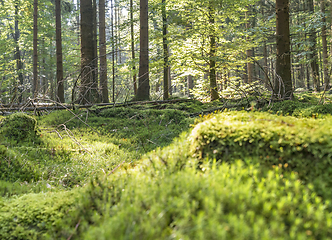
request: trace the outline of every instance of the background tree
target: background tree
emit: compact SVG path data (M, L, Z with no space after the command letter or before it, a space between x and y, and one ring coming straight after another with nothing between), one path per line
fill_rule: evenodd
M56 47L57 67L57 75L56 73L57 79L57 100L64 104L65 101L64 91L63 72L63 66L62 49L62 45L61 18L61 0L56 0L55 3L56 24Z
M276 79L274 86L274 93L282 98L292 98L293 91L292 86L291 73L290 50L290 42L289 19L289 0L276 0L276 41L277 51L276 68L276 72L278 76Z
M107 64L106 45L106 36L105 9L105 0L99 0L99 46L100 66L100 82L102 101L103 103L107 103L109 102L108 91L107 68Z
M94 39L93 35L94 31L93 26L94 28L93 19L93 8L91 0L81 0L80 13L81 11L81 79L82 77L80 92L80 103L84 104L96 102L97 98L97 86L96 82L94 65L93 61L95 60L94 45Z
M34 21L33 28L33 93L34 97L37 97L38 91L38 19L38 0L34 0L33 9L34 9L33 14L33 23Z
M139 82L136 97L135 95L135 100L149 100L150 96L149 73L149 42L148 19L148 0L140 0L140 45L139 68Z
M163 99L165 100L169 98L169 93L168 89L169 89L168 85L169 77L169 52L167 34L167 22L166 5L166 1L164 0L162 0L162 18L163 26L162 24L163 38L163 59L164 63L163 68Z

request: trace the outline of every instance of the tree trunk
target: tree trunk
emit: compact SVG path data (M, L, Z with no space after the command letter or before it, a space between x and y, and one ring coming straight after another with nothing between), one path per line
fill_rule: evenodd
M150 88L149 83L149 49L148 26L148 0L140 0L140 48L139 71L139 84L135 98L135 100L147 100L151 97L149 92Z
M64 103L65 102L64 93L63 70L63 65L62 50L62 46L61 25L61 0L56 0L55 3L56 23L56 46L57 66L57 99L59 102Z
M99 102L101 97L99 96L98 89L98 47L97 28L98 28L97 23L97 5L96 0L94 0L92 1L93 19L93 60L92 64L93 72L93 84L94 88L92 88L93 96L95 100L94 101L94 102L98 101Z
M115 44L114 27L114 0L111 0L111 31L112 55L112 102L116 103L115 102Z
M92 0L81 0L80 13L81 11L81 70L82 74L81 76L82 80L81 83L80 96L80 100L79 98L81 104L86 104L95 102L95 96L94 91L97 90L95 85L94 76L93 62L94 58L94 51L93 44L94 46L93 35L93 15Z
M247 60L247 83L249 83L249 84L253 82L254 68L254 66L252 62L253 54L253 48L250 48L246 50ZM248 31L250 27L250 17L247 11L245 14L246 18L246 22L245 27L246 25L246 30ZM251 40L249 36L246 37L246 38L249 43Z
M290 42L289 19L289 0L276 0L276 38L277 48L276 71L277 74L274 86L274 92L275 96L280 97L284 99L292 99L293 94L291 74L290 49Z
M168 66L168 88L169 96L172 96L173 92L172 84L171 71L171 67L169 63ZM170 55L170 51L168 47L168 52Z
M105 0L99 0L99 46L100 66L100 82L101 92L102 102L105 103L109 103L108 91L107 70L107 63L106 46L105 15Z
M133 65L132 70L133 68L133 83L134 93L136 96L137 92L137 79L136 74L135 57L135 45L134 32L134 28L133 11L133 0L130 0L130 23L131 41L131 49Z
M311 62L311 66L313 77L313 81L315 90L319 92L320 90L319 68L318 62L317 47L316 34L315 29L311 28L310 31L309 37L310 47L310 51L309 58ZM313 0L309 0L308 2L309 12L310 14L314 14L314 7Z
M324 77L324 81L325 89L328 90L329 90L330 76L329 77L328 64L328 53L327 40L326 35L327 35L326 30L326 26L325 7L325 1L323 0L321 0L320 5L322 16L322 20L321 20L323 24L322 29L322 37L323 55L323 65Z
M167 23L166 8L166 4L165 0L162 0L162 19L163 25L162 29L163 35L163 61L164 59L163 66L163 99L166 100L169 98L168 85L168 78L169 74L168 69L168 63L169 59L168 54L169 56L168 49L167 30Z
M16 61L16 68L18 76L19 83L16 83L17 89L16 91L18 95L18 102L21 103L22 103L23 99L23 95L22 97L23 91L24 78L23 75L23 66L21 58L21 52L19 47L19 43L20 33L18 25L19 24L18 17L18 0L16 0L15 3L15 29L14 36L15 48L15 52L14 57Z
M191 91L192 90L194 86L193 81L193 77L192 75L188 75L187 78L188 93L188 97L191 97L192 96Z
M219 99L218 88L217 90L216 71L216 43L215 22L215 12L213 4L211 0L209 2L208 14L209 18L210 30L210 43L209 70L210 90L210 94L211 101L213 101Z
M37 47L38 41L38 35L37 37L38 31L37 21L38 19L38 0L34 0L34 4L33 21L33 97L37 97L38 91L38 45Z
M268 75L268 67L267 50L267 46L266 41L264 41L263 48L263 61L264 77L264 85L267 89L271 89L271 88Z

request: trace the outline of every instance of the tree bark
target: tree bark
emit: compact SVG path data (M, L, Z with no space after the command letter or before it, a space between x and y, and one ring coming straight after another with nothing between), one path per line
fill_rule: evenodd
M213 4L211 0L209 2L209 9L208 7L209 14L210 34L210 43L209 70L210 90L210 97L211 101L213 101L219 99L218 88L217 90L216 71L216 43L215 22L215 12Z
M168 85L168 78L169 74L168 67L168 63L169 59L167 33L167 24L166 5L166 1L164 0L162 0L162 19L163 25L162 29L163 35L163 61L164 59L163 66L163 99L166 100L169 98Z
M107 65L106 44L106 33L105 28L106 30L105 23L105 0L99 0L99 46L100 66L100 82L101 92L102 102L105 103L109 103L108 91L107 70Z
M320 85L319 70L318 59L317 50L317 46L316 33L314 28L310 29L309 39L310 43L310 51L309 58L311 62L311 66L313 78L314 87L317 92L321 91L320 90ZM313 0L309 0L308 2L309 12L311 14L315 13L314 12L314 7Z
M63 70L63 65L62 50L62 46L61 25L61 0L56 0L55 3L56 23L56 46L57 66L57 99L59 102L64 103L65 102L64 93Z
M249 83L249 84L253 82L254 70L254 64L252 62L253 54L253 48L250 48L246 50L247 60L247 83ZM246 25L246 30L248 31L250 27L250 17L248 12L245 13L246 18L246 22L245 27ZM246 38L249 43L251 40L249 36L246 37Z
M93 64L94 56L94 51L93 44L94 46L93 35L93 15L92 0L81 0L80 13L81 11L81 73L82 71L81 79L82 77L80 92L80 103L85 104L92 103L96 101L96 95L97 87L95 83L94 74Z
M137 92L137 82L135 60L135 45L134 32L134 28L133 11L133 0L130 0L130 24L131 42L131 49L133 65L132 69L133 71L133 85L134 93L136 96Z
M140 0L140 48L139 71L139 85L137 91L137 93L134 99L139 101L144 100L148 100L150 97L150 92L149 94L150 89L149 82L149 49L148 26L148 0Z
M115 44L114 27L114 0L111 0L111 28L112 46L112 100L115 104Z
M93 72L93 83L94 87L92 90L94 101L100 101L101 96L100 98L98 91L98 47L97 28L98 30L97 21L97 5L96 0L94 0L92 1L93 19L93 60L92 64Z
M276 38L277 48L276 71L277 74L274 86L274 92L275 96L280 97L284 99L292 99L293 94L291 74L290 48L290 42L289 19L289 0L276 0Z
M188 97L191 97L192 96L191 91L193 89L194 85L193 77L192 75L188 75L187 78L188 93Z
M322 16L322 23L323 23L321 32L322 37L323 55L323 63L324 81L325 89L329 91L330 75L329 77L328 64L328 54L327 39L326 34L327 36L326 27L325 6L325 1L323 0L320 1L320 5Z
M14 34L15 48L15 52L14 57L16 61L16 68L18 76L19 83L17 83L16 82L17 89L16 91L18 95L18 102L21 103L22 103L23 99L23 95L22 97L23 91L24 78L23 75L23 64L21 58L21 52L19 46L20 31L19 30L19 23L18 16L19 18L18 11L18 0L16 0L15 3L15 25L14 30L15 30ZM18 86L17 86L18 84L20 85Z
M33 21L33 97L37 97L38 91L38 28L37 24L38 18L38 0L34 0L34 4Z

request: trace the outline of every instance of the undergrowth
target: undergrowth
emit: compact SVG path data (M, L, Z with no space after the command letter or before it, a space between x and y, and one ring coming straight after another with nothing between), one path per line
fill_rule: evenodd
M318 103L318 97L303 97L294 102L275 103L264 110L283 115L292 115L298 117L280 116L258 112L218 112L202 116L195 121L190 115L223 107L223 100L205 104L195 101L156 105L152 104L110 108L94 108L90 110L60 111L36 118L38 125L32 131L35 135L10 140L6 128L1 128L0 132L5 135L0 144L1 169L0 184L0 239L304 239L331 239L332 233L331 193L332 184L330 177L332 172L331 159L331 117L324 115L330 112L330 105L311 105L307 102ZM256 100L240 99L239 106ZM249 109L254 110L255 104Z

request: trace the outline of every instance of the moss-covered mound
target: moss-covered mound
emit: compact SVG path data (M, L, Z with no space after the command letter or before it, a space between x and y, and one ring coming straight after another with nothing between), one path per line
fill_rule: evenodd
M320 194L328 194L331 190L324 189L326 185L332 189L332 181L330 177L332 173L332 117L327 117L323 119L300 119L292 117L286 117L278 116L266 113L252 112L227 112L215 115L212 118L197 125L192 132L190 137L191 145L191 153L195 156L201 158L207 157L219 159L225 161L238 158L252 157L254 162L259 162L267 166L277 165L281 165L288 169L298 172L301 178L310 182L317 182L317 187L321 188Z
M0 198L0 239L4 240L9 239L23 239L21 240L44 239L46 236L48 231L54 226L70 215L76 202L76 198L78 197L78 192L76 189L75 191L67 192L45 193L25 195L21 197L5 201Z
M32 142L37 140L37 122L35 118L26 114L22 113L15 113L5 118L4 118L0 124L0 136L14 142Z

